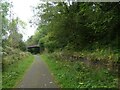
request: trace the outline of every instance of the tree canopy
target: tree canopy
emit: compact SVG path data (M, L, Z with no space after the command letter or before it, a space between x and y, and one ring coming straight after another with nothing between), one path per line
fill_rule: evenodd
M15 48L18 48L23 50L23 47L25 51L25 44L22 40L22 36L23 37L21 33L19 33L19 28L17 27L25 28L26 24L21 20L17 17L15 18L11 16L14 15L14 11L13 13L11 10L13 6L12 3L7 2L9 1L4 1L2 0L0 4L1 10L0 14L1 16L0 15L1 19L0 17L1 25L1 30L2 28L1 33L1 37L0 37L2 41L1 47L2 45L4 49L6 45L7 46Z
M120 40L119 34L120 34L118 30L119 30L120 20L120 7L119 3L115 2L104 3L96 2L90 2L86 3L80 2L70 2L72 3L66 2L46 2L48 3L40 4L35 8L36 12L37 12L35 16L36 16L39 18L39 22L37 18L38 26L37 31L33 38L32 42L38 43L43 43L46 49L51 52L52 51L60 49L65 49L77 51L80 51L84 49L90 49L90 50L103 47L106 48L110 47L111 49L115 48L119 49L120 48L118 45L118 40Z

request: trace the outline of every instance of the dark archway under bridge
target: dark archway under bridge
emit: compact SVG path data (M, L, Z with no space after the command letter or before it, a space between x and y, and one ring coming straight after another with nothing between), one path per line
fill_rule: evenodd
M33 45L31 46L27 46L27 51L33 53L31 54L36 54L40 53L40 46L38 45Z

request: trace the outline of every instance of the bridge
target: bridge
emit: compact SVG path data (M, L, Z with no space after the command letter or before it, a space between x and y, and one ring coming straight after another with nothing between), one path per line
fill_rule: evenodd
M33 54L41 53L40 52L40 46L38 45L33 45L31 46L27 46L27 51L32 53Z

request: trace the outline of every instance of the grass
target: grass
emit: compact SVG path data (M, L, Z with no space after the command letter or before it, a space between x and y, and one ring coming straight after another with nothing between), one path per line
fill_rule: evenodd
M118 77L113 75L114 74L109 73L107 69L101 68L97 69L99 68L86 67L88 66L84 65L84 63L78 62L80 61L72 62L64 60L57 59L53 58L52 53L51 55L49 54L44 54L40 56L43 58L43 59L48 65L54 76L56 81L61 88L117 88L118 81Z
M2 72L0 70L0 90L2 89Z
M25 72L30 65L33 61L34 57L31 55L27 57L22 60L19 61L12 65L8 68L2 73L2 88L14 88L18 82L23 76Z

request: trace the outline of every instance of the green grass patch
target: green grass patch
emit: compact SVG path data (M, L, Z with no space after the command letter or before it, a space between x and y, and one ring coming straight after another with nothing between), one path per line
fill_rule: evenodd
M117 88L118 80L118 79L117 75L115 75L111 73L109 73L107 69L101 68L94 68L86 66L85 64L79 61L69 62L71 61L62 60L53 58L52 53L51 55L49 54L44 54L40 56L43 58L43 59L48 65L54 76L56 81L61 88Z
M2 89L2 72L0 70L0 90Z
M34 59L33 55L29 55L29 56L25 58L22 60L20 60L12 65L4 71L3 70L2 77L2 88L11 88L15 87L17 83L23 76L25 72L30 65L33 61Z

